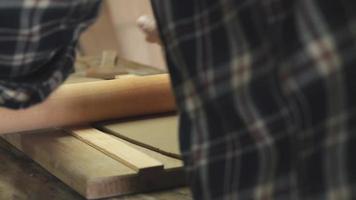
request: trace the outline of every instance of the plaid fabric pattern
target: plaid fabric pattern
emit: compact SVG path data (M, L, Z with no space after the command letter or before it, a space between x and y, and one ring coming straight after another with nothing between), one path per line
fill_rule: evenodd
M242 199L285 199L331 199L335 200L356 199L356 190L354 186L356 182L356 140L355 136L356 120L356 22L356 1L352 0L210 0L152 0L166 53L180 114L180 137L181 147L188 177L195 199L199 200Z
M89 25L93 22L98 11L100 1L96 0L2 0L0 3L0 106L12 108L24 108L44 100L49 94L53 90L58 87L73 70L73 62L75 55L75 46L81 32Z

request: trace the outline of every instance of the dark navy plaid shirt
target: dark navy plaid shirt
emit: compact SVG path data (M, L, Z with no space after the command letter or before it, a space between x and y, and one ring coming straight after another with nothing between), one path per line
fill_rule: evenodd
M78 40L80 33L93 22L99 8L100 1L96 0L2 0L0 3L0 106L4 106L12 108L24 108L44 100L53 90L59 86L72 71L75 51L75 46Z
M181 117L180 126L180 141L189 180L195 199L200 200L245 200L256 199L260 200L277 199L285 200L294 199L306 200L325 199L335 200L356 199L356 79L356 18L356 0L175 0L153 0L155 11L159 24Z
M180 135L181 147L189 180L195 199L200 200L299 199L303 200L326 199L337 200L356 199L356 160L353 154L356 150L355 130L356 126L356 68L356 1L351 0L152 0L166 52L180 114ZM98 1L10 0L0 4L0 68L1 72L0 99L3 105L13 107L25 107L44 98L71 70L73 48L79 32L90 23L96 12Z

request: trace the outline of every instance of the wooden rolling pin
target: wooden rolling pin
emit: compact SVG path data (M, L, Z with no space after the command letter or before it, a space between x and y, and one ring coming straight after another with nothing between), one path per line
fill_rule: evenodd
M112 80L72 84L63 85L56 91L43 103L28 109L16 111L0 108L0 134L18 132L55 127L84 124L90 122L120 118L141 115L175 111L175 103L171 89L170 80L167 74L161 75L141 76Z

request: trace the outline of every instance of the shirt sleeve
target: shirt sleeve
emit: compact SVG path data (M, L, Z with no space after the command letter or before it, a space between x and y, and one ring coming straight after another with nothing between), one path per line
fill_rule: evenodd
M66 79L73 70L73 64L75 56L75 47L81 33L85 29L94 22L100 7L100 0L11 0L11 1L0 1L0 107L6 107L16 109L25 108L42 101Z

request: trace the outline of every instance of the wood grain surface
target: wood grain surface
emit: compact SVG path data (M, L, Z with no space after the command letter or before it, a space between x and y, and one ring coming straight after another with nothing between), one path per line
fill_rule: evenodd
M67 131L75 137L112 158L118 161L132 169L140 173L143 173L147 170L163 170L163 164L155 159L133 147L132 147L110 135L89 127L85 128L81 128L71 129Z
M47 170L86 198L93 199L135 193L180 186L185 184L185 179L181 161L163 155L118 139L123 142L150 156L159 162L164 164L164 170L158 171L146 171L146 173L138 173L134 170L104 154L103 153L61 130L47 130L49 131L36 132L21 134L16 134L4 135L3 138L20 150L24 152L32 159L38 163Z
M79 200L84 200L84 198L62 182L21 152L14 148L6 142L0 139L0 158L1 162L0 169L0 199L3 200ZM191 200L191 194L187 188L178 188L176 189L163 190L156 192L144 193L131 195L127 195L122 197L115 197L104 199L107 200Z

